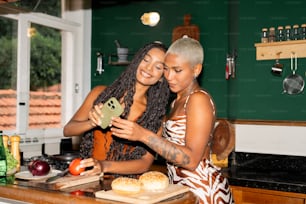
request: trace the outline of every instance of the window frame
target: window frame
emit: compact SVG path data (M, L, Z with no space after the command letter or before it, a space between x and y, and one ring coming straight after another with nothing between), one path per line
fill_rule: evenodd
M4 133L9 135L16 134L20 135L25 141L32 141L21 145L33 145L33 139L35 138L35 145L45 143L59 143L63 136L62 127L71 117L82 102L84 97L90 89L90 72L86 71L83 67L90 65L90 54L83 55L90 50L90 40L91 32L87 32L87 34L83 34L84 26L84 22L91 22L91 10L88 16L86 11L77 11L86 14L81 16L82 19L78 19L81 23L76 23L74 17L75 13L71 15L70 11L62 13L67 19L56 17L41 13L28 13L12 14L2 15L5 17L17 20L18 24L18 37L17 60L17 89L16 118L16 130L5 131ZM29 114L29 102L30 92L29 88L30 78L30 40L27 34L28 29L32 23L38 24L60 30L62 34L62 38L61 85L62 89L61 92L62 96L61 105L61 128L31 129L28 128ZM70 17L73 21L68 20Z

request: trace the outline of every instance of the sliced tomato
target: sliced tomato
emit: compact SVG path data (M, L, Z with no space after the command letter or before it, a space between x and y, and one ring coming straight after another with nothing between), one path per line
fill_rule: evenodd
M70 174L75 175L75 176L77 175L81 175L79 174L85 171L85 168L80 168L80 166L81 158L75 158L69 165L69 170Z

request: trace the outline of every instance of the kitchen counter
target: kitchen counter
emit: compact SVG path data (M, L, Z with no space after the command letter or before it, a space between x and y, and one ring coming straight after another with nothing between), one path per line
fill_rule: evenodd
M264 189L281 191L288 192L301 193L306 194L306 176L305 172L293 173L281 171L274 172L264 171L257 171L241 168L233 168L223 172L229 180L230 185L235 186L249 187L256 188Z
M227 168L222 169L223 174L227 177L231 186L238 187L246 187L254 189L262 189L306 195L306 158L297 156L275 155L247 153L235 152L231 154L229 161L231 165ZM26 181L18 181L11 185L0 185L0 197L10 198L25 201L32 203L41 203L45 204L52 203L112 203L114 204L118 202L95 198L93 192L103 189L109 189L109 184L106 179L102 184L100 182L87 184L85 185L67 189L61 192L57 191L32 187L28 185ZM160 203L169 204L182 203L186 204L197 203L197 199L190 191L178 197L174 197ZM163 164L158 163L157 165L153 165L152 170L156 170L166 172L166 168ZM86 189L84 192L78 190L82 190Z
M246 187L278 191L296 193L305 194L306 198L306 157L298 156L277 155L237 152L232 152L229 158L230 168L222 168L223 175L227 177L231 186ZM165 166L161 164L152 167L155 169L166 173L167 171Z
M230 168L222 168L223 175L228 178L230 186L246 187L287 192L306 194L306 157L298 156L277 155L265 154L250 153L238 152L232 152L229 158ZM162 168L162 164L158 166L153 167L159 171L167 172L166 167Z
M232 158L231 163L236 165L231 165L231 167L223 169L223 173L229 180L230 185L235 186L247 187L263 189L280 191L297 193L306 194L306 158L297 156L275 155L264 154L242 153L236 153Z
M120 202L112 201L104 199L96 198L95 199L94 192L101 190L110 190L110 185L112 180L107 178L102 181L97 181L64 189L60 190L56 190L52 189L49 185L41 185L37 186L32 184L36 182L30 182L28 181L15 179L11 184L0 184L0 198L13 199L17 204L17 201L23 201L24 203L51 204L56 204L60 203L63 204L68 203L70 204L75 203L80 204L84 203L88 204L103 203L111 204L122 203ZM189 192L178 195L167 199L159 203L166 204L194 204L198 202L198 198L191 192Z

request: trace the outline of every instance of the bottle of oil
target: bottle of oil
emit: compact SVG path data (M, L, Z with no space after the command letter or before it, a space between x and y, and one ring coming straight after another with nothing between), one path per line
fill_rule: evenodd
M18 162L17 165L16 170L19 171L20 171L20 151L19 147L20 141L20 136L16 135L14 135L10 137L11 151L11 152L13 156L17 161Z
M2 139L4 147L9 149L8 143L9 137L8 135L2 135Z
M3 133L1 129L0 132L0 181L1 183L1 179L4 178L4 179L6 178L7 166L6 156L5 149L3 142Z

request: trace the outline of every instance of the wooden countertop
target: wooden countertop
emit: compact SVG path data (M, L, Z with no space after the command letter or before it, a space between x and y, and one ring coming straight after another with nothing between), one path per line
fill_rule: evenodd
M14 185L0 185L0 197L12 199L31 203L40 204L69 204L75 203L80 204L97 204L95 203L113 204L122 203L120 202L106 200L93 197L73 195L69 193L62 192L48 191L36 189L29 187L25 187ZM176 197L172 198L160 203L167 204L193 204L197 203L197 199L192 192L188 192Z
M56 204L63 203L61 204L70 203L75 203L82 204L89 203L87 204L96 203L107 203L105 200L97 199L84 196L77 196L66 194L66 193L50 191L45 191L29 187L25 187L14 185L1 185L0 188L0 197L2 197L31 203L40 204Z
M14 184L0 184L0 197L31 203L38 204L67 204L71 204L75 203L80 204L93 204L97 203L118 204L122 202L112 201L95 197L94 192L101 190L109 190L111 181L110 179L105 179L102 181L97 181L90 183L60 190L53 190L46 186L42 185L36 186L27 181L15 179ZM161 202L159 203L168 204L194 204L198 203L198 199L191 191L178 195Z

